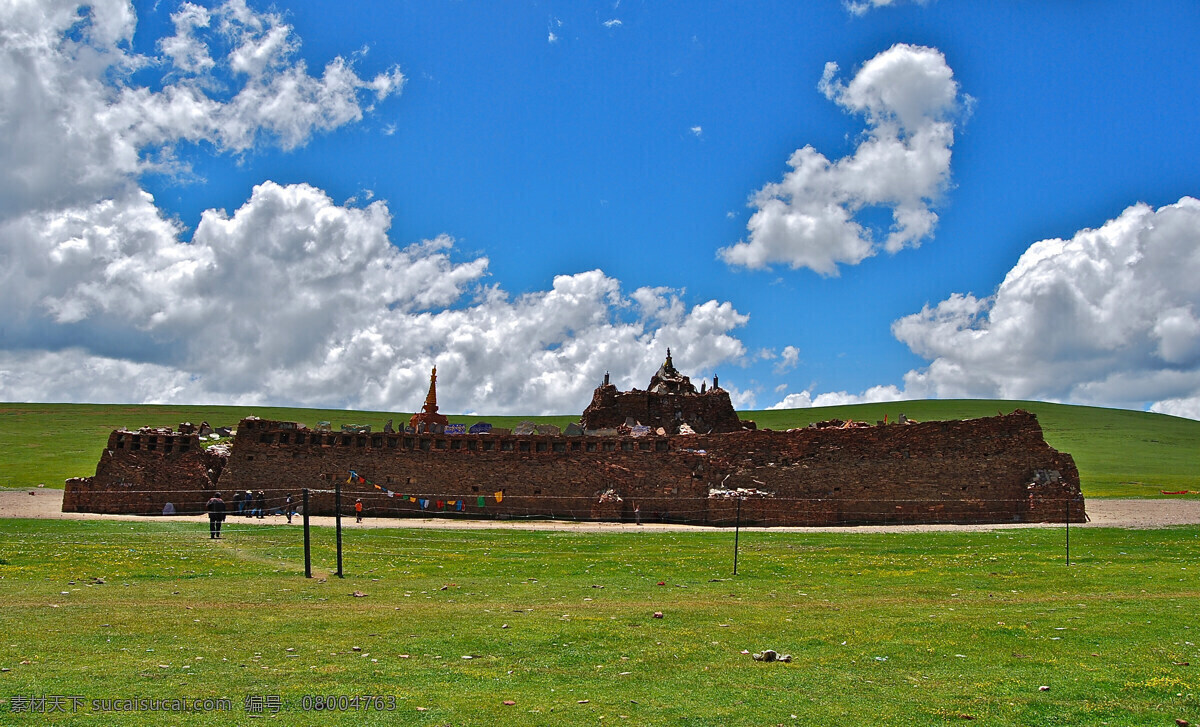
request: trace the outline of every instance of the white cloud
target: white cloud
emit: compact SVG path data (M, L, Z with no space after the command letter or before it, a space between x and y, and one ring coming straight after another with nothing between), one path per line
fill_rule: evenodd
M548 43L552 44L557 43L559 39L557 35L552 31L548 31Z
M891 7L901 4L902 0L846 0L844 4L847 10L852 14L858 16L864 15L870 10L874 8L885 7ZM923 5L927 4L928 0L915 0L919 5Z
M171 17L176 32L174 36L160 40L157 46L165 57L169 58L175 68L184 73L194 74L207 72L215 66L207 45L193 35L198 29L210 27L211 15L207 9L185 1Z
M911 398L894 386L874 386L860 394L850 394L844 391L823 393L814 397L808 390L797 393L789 394L780 401L767 408L772 410L835 406L869 403L898 401Z
M747 225L749 239L719 250L719 255L730 265L759 269L784 262L794 269L807 267L823 275L837 275L839 264L856 264L884 249L891 253L917 245L932 233L938 218L932 208L949 183L955 114L962 108L957 83L941 52L934 48L898 44L870 59L847 85L837 78L838 65L828 62L818 89L849 112L866 116L867 134L853 154L832 162L809 145L794 152L787 162L791 168L781 182L767 184L753 195L750 206L757 208ZM867 208L890 208L893 222L881 246L873 231L855 217Z
M1157 402L1151 407L1151 411L1174 416L1200 420L1200 394L1195 396L1167 399Z
M397 248L388 237L392 214L382 200L361 208L337 204L313 185L263 182L237 211L206 210L190 238L137 182L144 171L169 162L174 144L199 141L235 154L274 141L286 150L303 145L312 134L355 121L404 83L395 69L365 81L340 57L315 78L292 56L299 41L278 14L256 12L239 0L232 0L210 12L186 3L173 15L174 35L157 44L161 58L140 58L126 51L137 20L124 2L94 3L79 17L72 3L9 3L0 12L0 139L0 213L0 304L5 310L4 348L0 351L0 399L19 400L333 405L404 410L420 405L431 365L440 365L442 402L446 411L557 413L579 411L607 368L624 387L645 385L669 345L680 365L699 375L744 358L744 346L730 333L748 320L729 304L713 300L688 307L676 291L656 287L623 293L619 283L598 270L556 277L552 288L512 298L497 286L485 285L488 258L459 259L448 236ZM161 67L161 85L137 85L130 70Z
M774 373L781 374L793 369L799 364L799 348L788 344L783 350L780 357L781 361L774 366Z
M690 130L693 135L697 137L701 137L703 133L702 127L698 125L690 127Z
M128 194L137 175L151 168L174 169L173 150L180 143L209 143L225 151L242 152L267 139L289 149L303 145L314 133L331 130L362 117L365 96L377 101L401 90L405 77L395 68L365 81L345 59L334 58L319 77L308 75L304 62L291 60L290 54L299 42L276 15L258 15L235 0L211 12L186 3L173 15L175 35L160 42L161 58L147 58L127 52L137 21L129 4L112 0L80 7L69 2L9 2L0 7L0 109L0 137L6 162L0 165L0 219L26 211L90 204L120 191ZM132 83L132 72L157 67L164 71L158 89ZM211 17L219 17L220 30L211 28Z
M452 261L452 241L444 237L397 249L386 238L391 216L382 201L361 209L336 206L324 193L306 185L282 186L267 182L234 215L206 211L189 244L177 242L178 229L161 217L148 195L45 218L18 233L29 244L27 258L5 279L5 303L22 338L31 348L47 329L73 337L70 350L9 353L0 382L1 396L49 400L108 397L216 403L284 403L410 409L418 405L430 366L440 365L442 403L447 412L473 409L496 413L560 413L580 410L606 369L625 387L644 386L667 346L690 371L706 371L744 356L744 347L729 332L747 320L729 304L712 301L689 308L668 288L640 289L623 296L618 282L598 271L556 277L552 289L511 299L498 288L479 287L488 260ZM131 374L155 383L147 395L144 382L126 386Z
M606 28L610 28L619 27L624 23L619 19L615 18L603 22L603 24Z
M1200 411L1200 277L1200 201L1187 197L1157 210L1143 204L1134 205L1099 228L1081 230L1069 240L1051 239L1035 243L1024 253L993 295L982 299L970 294L957 294L893 323L893 334L931 364L905 376L905 390L910 396L1027 398L1139 408L1149 402L1153 410L1189 417Z

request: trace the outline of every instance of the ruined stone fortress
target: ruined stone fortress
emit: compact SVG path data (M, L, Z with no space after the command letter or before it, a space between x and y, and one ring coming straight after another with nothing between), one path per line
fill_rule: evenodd
M401 431L346 427L342 431L250 417L239 422L231 447L204 448L198 434L171 430L113 431L93 476L67 480L63 511L158 514L169 501L179 513L199 513L213 492L264 491L269 511L310 488L312 514L333 514L335 485L341 486L343 507L362 497L367 516L388 517L545 518L728 525L801 526L869 524L1080 522L1086 519L1077 469L1071 456L1048 446L1035 416L1023 411L975 420L865 424L835 421L787 431L759 430L738 418L718 380L699 391L675 369L669 353L646 390L619 391L605 379L577 424L560 433L555 427L518 427L512 431L450 424L437 410L435 369L424 406Z

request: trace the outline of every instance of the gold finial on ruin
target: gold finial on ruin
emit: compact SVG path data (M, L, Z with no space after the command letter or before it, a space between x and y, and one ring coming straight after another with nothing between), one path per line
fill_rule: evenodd
M431 371L429 390L421 411L410 418L410 426L416 428L420 422L427 426L435 424L443 426L448 423L448 419L438 412L436 389L436 381L437 377L435 364Z
M432 369L431 373L429 390L425 401L426 407L433 406L433 411L437 411L436 396L436 381L437 377L436 372L436 364Z

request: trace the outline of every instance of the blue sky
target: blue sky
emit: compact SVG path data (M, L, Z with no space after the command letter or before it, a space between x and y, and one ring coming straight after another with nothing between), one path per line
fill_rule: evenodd
M1192 2L1094 3L736 3L552 2L132 3L108 0L94 4L15 2L3 9L3 95L0 236L10 322L0 333L0 400L304 404L409 410L420 404L430 365L439 364L444 410L504 413L567 413L581 410L605 369L623 386L644 386L669 344L678 366L698 380L717 374L742 408L934 397L1031 398L1156 410L1200 419L1200 204L1198 57L1199 6Z

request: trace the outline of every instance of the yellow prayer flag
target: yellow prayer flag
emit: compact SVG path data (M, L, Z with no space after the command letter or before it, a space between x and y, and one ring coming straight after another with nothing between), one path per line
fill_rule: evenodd
M497 503L502 502L503 497L503 493L502 491L498 491L493 494Z

